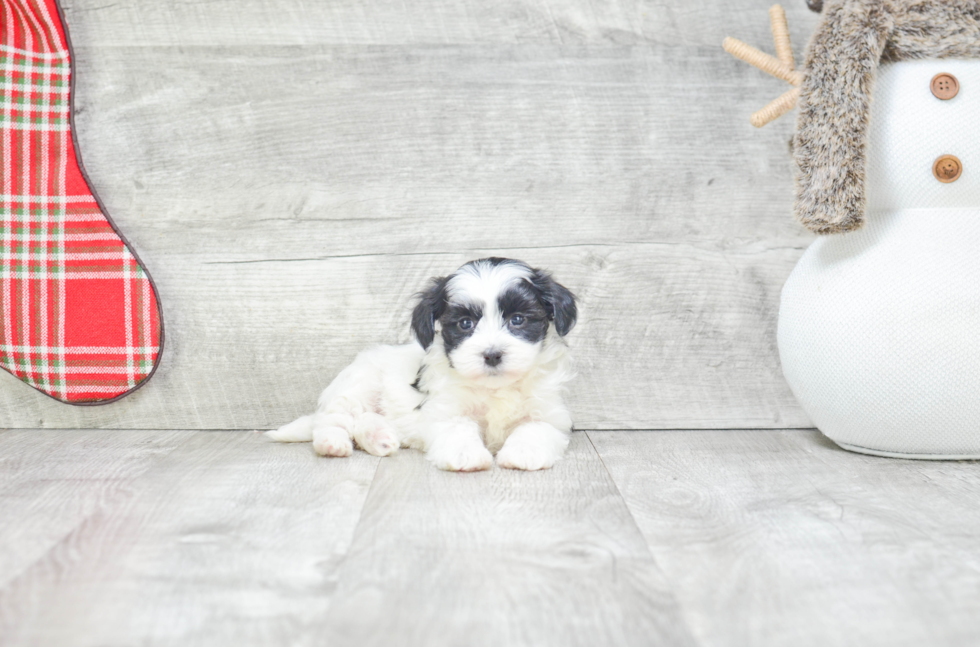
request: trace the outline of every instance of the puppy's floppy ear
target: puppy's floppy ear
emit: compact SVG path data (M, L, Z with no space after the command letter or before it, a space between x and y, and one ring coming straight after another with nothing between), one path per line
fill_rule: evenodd
M446 306L446 287L449 277L435 277L430 280L429 288L417 295L419 301L413 311L412 320L412 329L415 336L425 350L433 343L435 331L435 321L442 316Z
M569 290L555 281L548 272L535 268L532 275L531 282L541 295L541 300L550 313L549 319L554 321L556 330L560 336L565 336L575 325L577 318L577 308L574 296Z

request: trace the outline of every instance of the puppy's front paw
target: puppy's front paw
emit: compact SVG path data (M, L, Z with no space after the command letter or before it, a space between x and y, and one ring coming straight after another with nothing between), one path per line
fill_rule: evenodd
M387 456L395 452L399 448L400 443L395 430L381 415L371 412L367 412L354 418L354 427L352 435L360 448L369 453L378 456Z
M505 442L502 448L498 451L496 459L499 466L503 468L525 470L538 470L550 468L561 458L568 443L568 436L546 423L533 422L519 427Z
M347 430L336 426L315 427L313 434L313 447L317 453L324 456L339 457L347 457L352 455L353 451L353 443Z
M461 471L465 472L487 470L493 465L493 458L480 439L470 434L458 435L447 434L432 444L427 453L427 457L437 468L449 471Z
M497 464L502 468L532 471L551 468L557 459L549 449L531 446L505 446L497 454Z

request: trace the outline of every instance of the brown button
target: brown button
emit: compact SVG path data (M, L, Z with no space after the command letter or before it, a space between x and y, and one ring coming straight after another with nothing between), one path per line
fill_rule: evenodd
M958 80L952 74L944 73L940 73L933 77L930 86L932 93L938 98L942 100L949 100L953 98L958 94L959 88Z
M962 163L956 156L950 155L943 155L935 160L933 167L933 172L935 176L940 182L949 183L956 181L960 176L962 172Z

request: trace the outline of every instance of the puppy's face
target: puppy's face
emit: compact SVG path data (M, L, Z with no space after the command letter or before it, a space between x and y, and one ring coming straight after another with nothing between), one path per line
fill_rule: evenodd
M533 269L521 262L507 259L491 258L467 263L451 276L434 280L431 289L422 295L413 317L413 329L421 344L427 348L435 337L435 321L438 321L444 350L452 367L463 377L488 386L499 386L518 380L531 369L553 321L559 335L565 335L574 324L576 316L574 297L567 289L553 281L547 273Z

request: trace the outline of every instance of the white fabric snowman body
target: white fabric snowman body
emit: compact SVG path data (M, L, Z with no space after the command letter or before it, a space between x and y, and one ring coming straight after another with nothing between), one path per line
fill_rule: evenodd
M924 458L980 458L980 59L943 59L890 62L879 66L866 128L864 226L857 230L821 237L805 252L783 288L779 320L778 341L784 376L807 414L822 432L846 449L875 454ZM936 159L954 155L962 165L955 181L940 182L933 170ZM952 76L960 86L955 98L939 99L931 89L937 73Z

